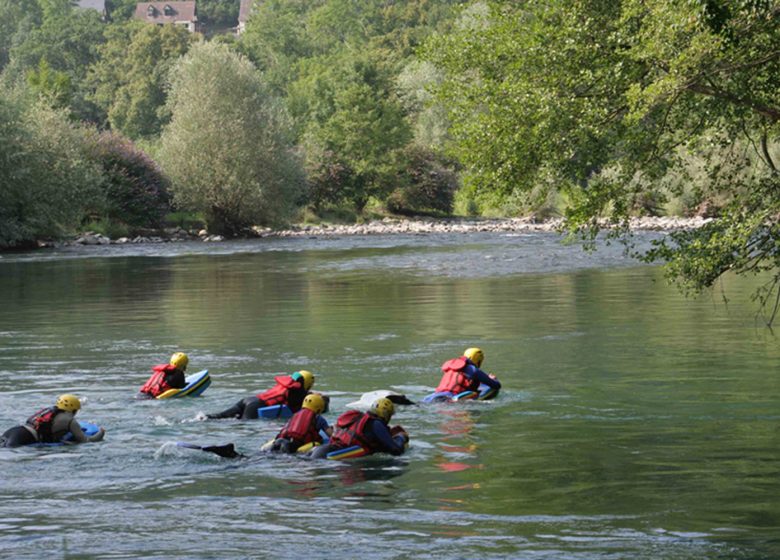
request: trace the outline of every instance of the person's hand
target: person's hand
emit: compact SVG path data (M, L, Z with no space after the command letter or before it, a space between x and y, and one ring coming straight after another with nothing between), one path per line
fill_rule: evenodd
M410 438L408 433L400 426L394 426L391 430L391 434L394 436L401 435L405 442L408 443Z
M101 426L98 431L93 437L92 441L100 441L104 438L105 434L105 429Z

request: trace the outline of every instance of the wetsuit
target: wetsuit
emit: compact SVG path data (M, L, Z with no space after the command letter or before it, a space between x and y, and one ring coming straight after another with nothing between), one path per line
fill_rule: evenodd
M380 452L388 453L392 455L401 455L406 451L407 435L400 433L393 435L387 425L380 419L371 415L365 425L361 435L366 441L372 454ZM339 443L330 443L325 445L316 447L310 456L316 458L324 458L328 453L343 448Z
M242 399L229 408L214 414L208 414L206 418L215 419L231 418L242 419L258 419L258 409L279 404L287 405L294 412L300 411L304 399L309 392L303 388L302 381L285 376L284 381L285 386L280 389L279 377L277 377L277 384L271 389L260 394ZM274 393L273 399L264 396Z
M51 436L47 440L51 442L57 442L70 432L74 443L83 443L103 440L104 434L104 429L92 436L86 436L72 412L61 411L56 414L51 422ZM0 444L4 447L15 447L44 442L42 436L29 423L8 429L0 438Z

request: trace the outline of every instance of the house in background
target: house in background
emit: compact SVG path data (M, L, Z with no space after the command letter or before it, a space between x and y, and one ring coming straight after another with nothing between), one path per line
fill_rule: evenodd
M195 0L190 1L148 2L143 2L137 3L134 18L150 23L158 25L163 25L167 24L178 25L185 27L192 33L199 31Z
M77 0L75 7L83 9L92 9L96 10L100 13L102 18L105 19L107 15L106 6L106 0Z

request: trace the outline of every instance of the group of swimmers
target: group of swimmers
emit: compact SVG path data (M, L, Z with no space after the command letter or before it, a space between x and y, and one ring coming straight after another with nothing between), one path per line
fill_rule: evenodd
M204 419L256 419L261 408L285 404L293 413L274 439L264 446L263 450L285 453L294 453L306 449L314 459L324 457L329 453L359 445L368 454L384 452L393 455L402 455L409 443L409 434L400 426L389 427L389 423L395 411L395 406L391 397L383 396L376 399L367 410L349 410L339 416L331 427L322 415L328 411L329 397L311 390L316 377L309 371L301 370L290 375L277 376L273 387L256 395L244 398L223 411L206 415ZM57 443L68 437L71 443L83 443L103 440L106 431L101 427L93 436L84 434L75 416L82 404L76 395L66 394L59 397L54 406L45 408L30 416L24 424L11 428L0 436L0 447L14 447L44 443ZM458 395L473 394L485 399L495 397L502 386L496 377L481 370L484 354L480 348L469 348L459 357L445 362L442 367L443 375L432 400L457 400ZM171 389L181 389L186 386L185 373L189 360L186 354L176 351L167 364L154 366L150 377L140 390L138 398L154 398Z

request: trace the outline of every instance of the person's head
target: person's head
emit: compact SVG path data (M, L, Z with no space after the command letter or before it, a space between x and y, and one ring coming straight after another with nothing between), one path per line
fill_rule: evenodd
M304 399L302 404L302 408L308 409L312 411L316 414L321 414L325 411L326 405L325 398L324 400L323 396L317 393L309 393Z
M64 394L59 396L55 404L56 408L63 411L68 412L75 414L81 407L81 403L78 397L74 395L70 394Z
M382 419L385 424L388 424L394 413L394 406L391 400L385 397L376 400L371 407L369 411L372 414Z
M187 367L189 362L188 357L185 353L181 352L176 352L171 356L169 364L182 371L185 371Z
M484 359L484 352L479 348L473 347L465 350L463 355L467 358L478 367L480 367Z
M304 390L309 391L314 383L315 378L313 373L309 371L305 370L300 370L292 375L293 379L300 380L302 384Z

